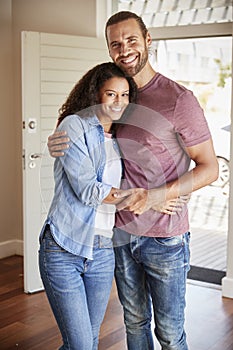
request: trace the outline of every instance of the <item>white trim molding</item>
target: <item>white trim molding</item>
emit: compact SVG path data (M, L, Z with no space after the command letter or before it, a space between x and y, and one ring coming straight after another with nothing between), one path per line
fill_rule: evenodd
M105 24L110 16L112 15L113 11L112 0L96 0L96 34L97 38L101 38L105 37Z
M216 23L212 24L189 25L170 27L153 27L147 28L153 40L162 40L177 39L194 38L209 37L228 36L232 36L232 31L233 23Z
M233 199L233 159L232 160L233 154L233 100L233 95L232 93L231 103L231 136L230 159L230 182L229 205L229 209L228 228L228 232L227 255L227 268L226 275L227 276L222 279L222 296L224 297L233 298L233 256L232 252L233 244L233 207L232 203ZM232 46L232 63L233 61L233 44ZM232 91L233 93L233 78L232 80ZM232 38L233 36L233 26L232 28Z
M222 296L228 298L233 298L233 278L230 278L226 276L222 280Z
M0 243L0 259L15 255L18 255L23 256L23 241L21 240L17 240L18 239L14 240L6 241Z

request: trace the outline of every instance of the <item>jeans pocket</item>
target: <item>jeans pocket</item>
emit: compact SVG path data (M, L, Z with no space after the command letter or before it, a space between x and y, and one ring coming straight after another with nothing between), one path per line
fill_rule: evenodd
M113 248L113 244L112 239L107 237L101 236L100 235L99 246L101 248L107 248L111 249Z
M189 231L187 233L186 231L185 237L187 244L190 244L191 234Z
M171 247L179 246L183 244L183 234L179 235L170 237L158 237L154 238L155 242L156 242L160 245L164 246Z
M42 240L42 242L44 245L45 251L50 252L65 252L65 250L60 246L57 243L54 239L52 235L49 227L47 227L45 231L44 236Z

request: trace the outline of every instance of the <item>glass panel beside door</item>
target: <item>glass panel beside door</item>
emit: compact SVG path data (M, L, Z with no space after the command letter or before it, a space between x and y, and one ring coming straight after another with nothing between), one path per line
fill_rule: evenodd
M220 174L218 180L208 186L193 193L189 205L190 224L192 237L191 242L191 265L197 267L199 272L204 271L205 275L211 275L213 271L222 273L218 275L222 278L226 269L226 254L228 218L229 172L230 149L231 99L231 93L232 41L231 37L213 37L209 38L182 39L153 41L150 57L151 63L155 70L185 86L193 92L199 101L204 111L212 136L216 154L218 158Z

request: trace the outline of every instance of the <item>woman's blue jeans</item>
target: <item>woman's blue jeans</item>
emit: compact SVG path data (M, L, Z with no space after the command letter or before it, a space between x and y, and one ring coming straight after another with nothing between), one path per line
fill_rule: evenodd
M155 328L155 334L162 347L163 350L188 350L184 328L184 316L186 283L187 273L189 269L189 233L182 235L169 238L138 237L128 234L128 243L124 244L116 239L117 235L124 237L124 231L115 228L114 238L116 267L115 274L119 297L124 310L124 319L126 327L128 350L154 350L151 328L152 309L151 304L153 305Z
M61 333L63 341L63 345L59 350L97 350L100 327L103 320L110 294L114 273L114 265L115 265L113 248L99 248L98 239L95 239L94 256L94 260L89 260L72 254L66 251L56 244L49 230L46 230L40 246L39 257L39 264L41 276L47 295L49 301Z

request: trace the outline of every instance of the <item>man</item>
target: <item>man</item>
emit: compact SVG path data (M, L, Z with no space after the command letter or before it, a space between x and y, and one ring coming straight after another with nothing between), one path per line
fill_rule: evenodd
M126 74L133 77L138 87L137 107L134 112L117 131L117 138L124 160L124 179L121 187L129 190L129 196L118 205L119 211L116 216L116 226L114 236L116 267L115 274L119 297L124 310L124 318L127 334L128 350L150 350L154 349L151 331L151 300L153 306L155 326L155 334L163 350L188 350L184 328L185 293L187 273L189 269L189 225L186 205L178 215L167 215L153 210L165 201L190 193L215 181L218 175L218 165L213 148L211 137L202 111L196 99L190 91L158 73L154 71L148 60L148 50L152 40L141 18L126 10L113 15L107 22L105 31L110 57ZM50 136L48 144L51 154L55 155L56 151L68 147L59 145L60 141L56 136ZM189 171L190 160L194 161L195 167ZM139 187L136 191L131 192L130 187ZM120 193L116 196L121 197Z

